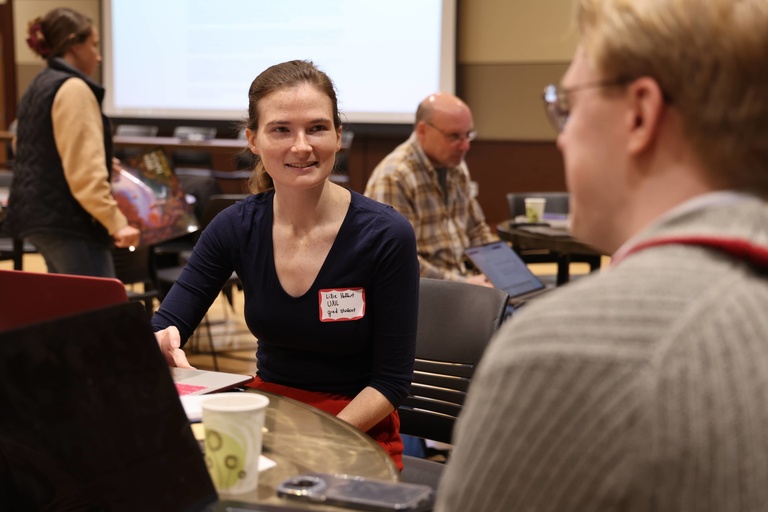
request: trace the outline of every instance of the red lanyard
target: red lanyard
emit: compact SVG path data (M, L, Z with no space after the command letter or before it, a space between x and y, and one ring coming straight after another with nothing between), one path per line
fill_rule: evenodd
M620 260L613 262L613 265L619 264L621 260L632 254L651 247L674 244L689 245L693 245L716 249L738 260L745 261L757 267L768 268L768 248L758 245L742 239L730 238L724 238L708 236L689 236L687 237L675 237L652 239L638 244L632 247L622 256Z

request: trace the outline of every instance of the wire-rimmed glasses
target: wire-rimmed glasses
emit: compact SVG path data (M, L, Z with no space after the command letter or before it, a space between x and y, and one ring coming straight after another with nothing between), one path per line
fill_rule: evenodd
M577 91L595 88L624 85L631 81L625 78L619 78L588 83L567 88L563 88L557 85L551 84L544 89L543 97L545 108L548 118L555 129L559 132L563 130L568 120L570 113L570 105L569 94Z
M452 144L459 144L465 140L469 142L475 140L477 136L477 132L473 130L463 134L461 133L447 133L428 122L424 123L437 131L442 135Z

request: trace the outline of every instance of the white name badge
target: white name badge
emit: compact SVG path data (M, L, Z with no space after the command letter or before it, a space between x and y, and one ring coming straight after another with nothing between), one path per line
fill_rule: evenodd
M319 291L319 308L320 320L324 322L348 321L357 320L363 317L365 313L365 292L363 288L350 288L346 289L324 289Z

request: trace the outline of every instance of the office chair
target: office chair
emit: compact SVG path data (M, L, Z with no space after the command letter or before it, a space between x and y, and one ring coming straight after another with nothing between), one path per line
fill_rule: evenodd
M454 424L462 408L474 370L491 338L503 321L509 296L499 289L436 279L420 278L419 309L414 377L410 393L398 410L401 422L401 434L450 443ZM426 484L435 490L444 466L440 463L404 455L401 479L406 482Z
M565 214L569 213L569 192L528 192L526 193L509 193L506 195L509 209L510 219L514 219L519 216L525 216L525 198L530 197L541 197L546 199L545 213Z
M160 299L160 294L156 286L151 261L152 247L147 245L137 247L132 251L126 248L112 248L112 255L116 276L127 288L128 300L143 303L149 319L154 312L154 299ZM141 291L134 288L138 283L142 286Z
M525 193L510 193L506 194L511 221L517 217L525 215L525 197L541 197L546 199L545 213L569 214L569 192L527 192ZM567 264L571 262L588 263L591 271L598 270L601 265L601 255L587 255L573 254L569 256L546 250L536 249L522 249L513 247L526 263L546 263Z
M148 125L141 125L121 124L116 127L115 134L123 136L146 137L156 137L159 130L158 126Z
M211 153L207 151L186 150L174 150L172 154L172 164L178 173L179 168L188 167L210 169L213 165ZM173 132L173 136L183 140L192 141L204 141L214 139L218 130L214 127L184 126L176 126Z
M21 239L8 236L0 236L0 260L13 260L13 270L23 270L23 258L24 254L29 254L38 252L32 244L25 242ZM13 178L13 172L9 171L0 171L0 188L10 190ZM0 225L4 217L3 205L0 203Z
M348 157L352 142L354 138L354 132L350 131L343 131L341 139L341 149L337 154L334 168L330 178L332 182L340 184L344 186L349 183L349 170Z
M159 130L158 126L148 125L121 124L116 127L115 134L117 136L134 137L156 137ZM141 154L144 150L136 147L129 148L115 147L113 153L115 157L121 160L126 160L134 156Z
M214 194L209 196L199 220L200 229L194 234L192 240L185 240L183 244L171 245L170 243L161 249L161 254L167 254L171 247L176 251L176 265L162 268L156 268L156 282L163 298L167 293L180 274L190 255L198 238L207 225L224 209L247 197L247 194Z
M5 166L8 170L12 170L14 165L15 156L15 152L13 146L12 139L6 141L4 145L5 157L6 157ZM15 118L9 125L7 131L14 135L17 133L17 126L18 122Z

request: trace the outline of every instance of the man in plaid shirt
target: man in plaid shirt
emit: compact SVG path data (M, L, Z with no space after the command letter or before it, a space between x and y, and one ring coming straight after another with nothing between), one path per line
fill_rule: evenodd
M421 276L492 286L483 274L474 274L467 266L463 251L468 247L491 242L497 239L485 221L484 214L471 192L469 172L464 157L476 135L471 110L463 101L451 94L437 92L423 100L417 110L414 130L409 139L400 145L376 166L366 186L365 195L383 203L391 205L411 222L416 234Z

